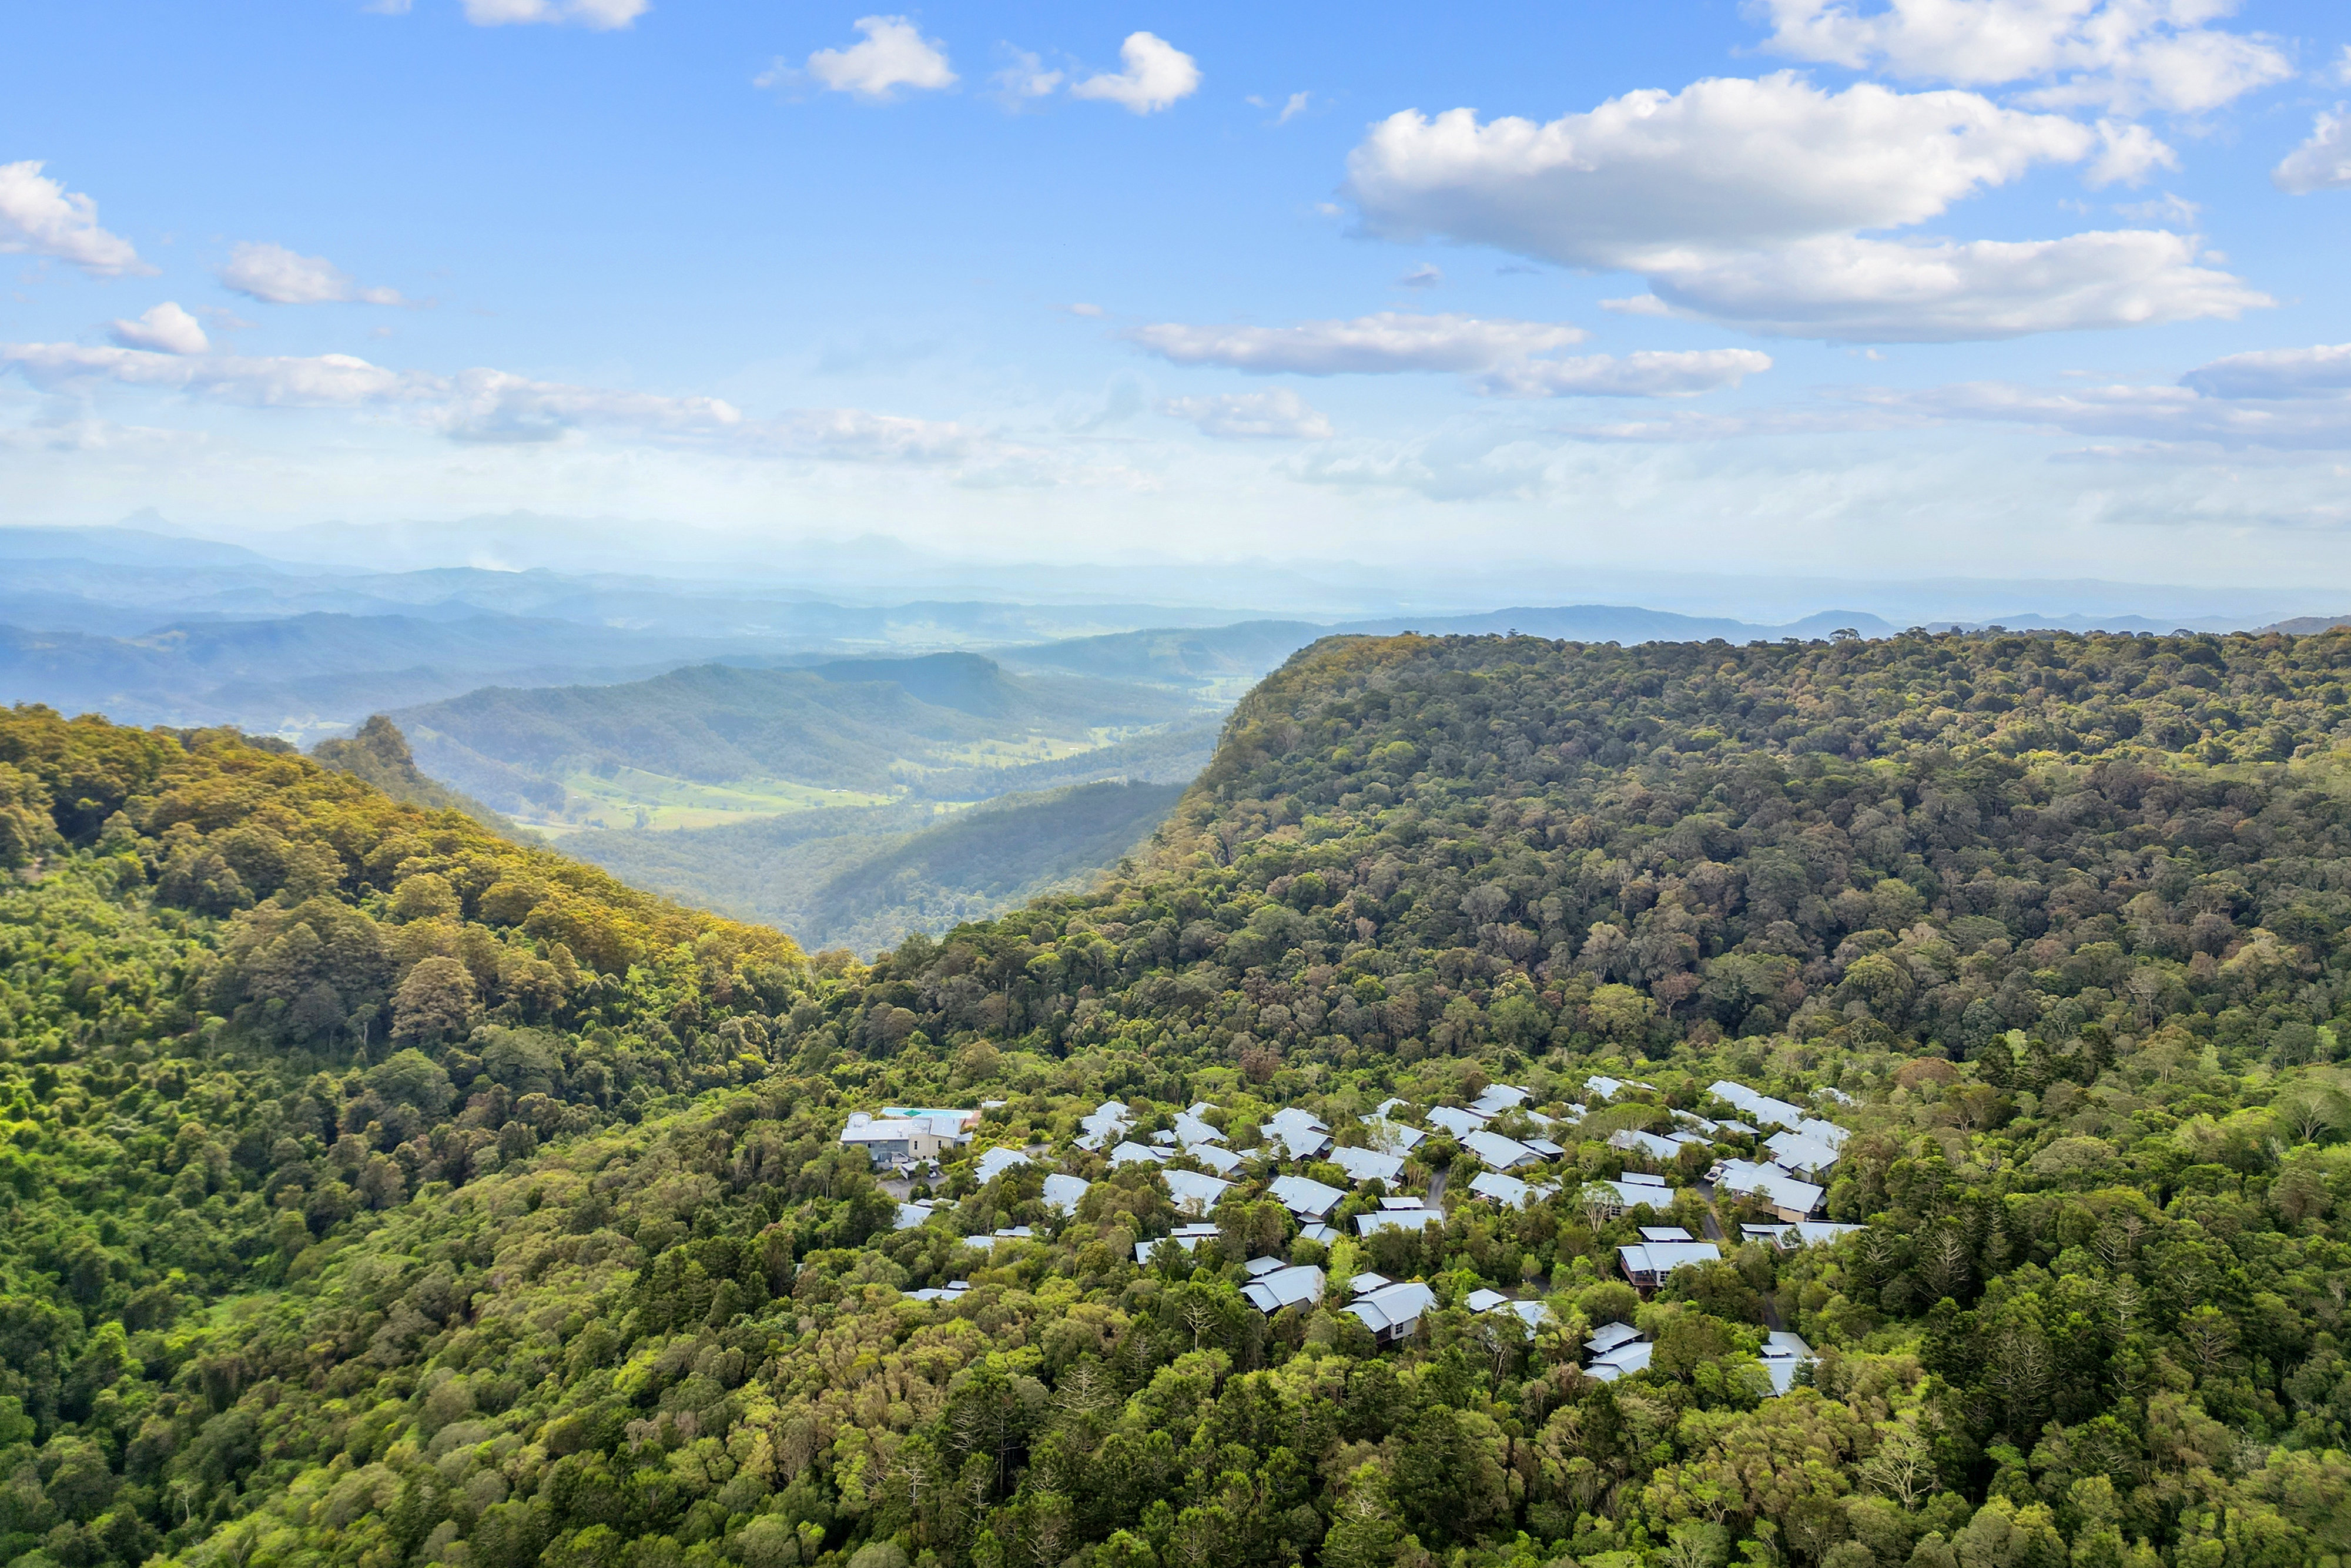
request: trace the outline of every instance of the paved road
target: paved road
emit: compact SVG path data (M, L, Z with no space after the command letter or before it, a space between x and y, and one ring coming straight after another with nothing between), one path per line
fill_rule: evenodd
M1433 1209L1440 1207L1442 1198L1450 1172L1450 1162L1446 1166L1438 1167L1433 1174L1426 1199L1426 1205Z

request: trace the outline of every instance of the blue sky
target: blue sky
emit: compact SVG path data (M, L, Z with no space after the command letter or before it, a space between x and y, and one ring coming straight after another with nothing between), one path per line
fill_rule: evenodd
M1628 6L939 7L897 12L632 0L308 0L303 5L11 6L1 22L16 70L0 122L0 461L10 522L108 521L141 507L223 531L528 509L695 524L764 544L881 531L953 553L1020 559L1348 557L1406 569L1437 550L1556 568L1666 565L1877 577L1940 573L2351 586L2351 301L2343 281L2351 219L2351 16L2341 6L2174 0L1827 0Z

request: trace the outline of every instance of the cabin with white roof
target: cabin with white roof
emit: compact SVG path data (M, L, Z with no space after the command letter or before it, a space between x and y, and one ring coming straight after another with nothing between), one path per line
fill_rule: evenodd
M1269 1270L1242 1287L1242 1295L1268 1317L1289 1306L1310 1306L1321 1301L1326 1281L1322 1270L1305 1264Z
M1329 1126L1307 1111L1295 1106L1287 1108L1266 1119L1259 1130L1267 1144L1279 1146L1281 1157L1288 1159L1310 1158L1330 1146Z
M1304 1176L1285 1176L1270 1184L1269 1193L1274 1199L1301 1218L1321 1220L1346 1197L1343 1191Z
M1426 1284L1413 1282L1384 1284L1358 1297L1343 1310L1365 1323L1380 1344L1393 1343L1416 1333L1420 1316L1436 1305L1435 1292Z
M1825 1196L1823 1186L1800 1180L1777 1166L1734 1160L1722 1162L1716 1176L1716 1190L1758 1199L1779 1220L1792 1222L1808 1220L1818 1215Z
M1342 1145L1331 1151L1328 1159L1346 1173L1352 1181L1359 1185L1374 1180L1392 1185L1401 1178L1405 1161L1396 1155L1365 1148Z
M1687 1241L1646 1242L1619 1246L1620 1267L1628 1281L1644 1293L1656 1290L1675 1270L1687 1265L1719 1260L1720 1253L1715 1242L1692 1240Z

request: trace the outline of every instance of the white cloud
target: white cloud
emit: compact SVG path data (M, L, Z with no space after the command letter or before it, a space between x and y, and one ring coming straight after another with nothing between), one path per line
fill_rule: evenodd
M113 320L110 333L113 342L123 347L181 355L201 354L209 349L209 341L198 320L174 302L167 301L155 306L136 319Z
M2039 82L2025 99L2046 106L2096 105L2125 112L2150 106L2178 112L2205 111L2293 74L2284 54L2262 38L2218 30L2205 25L2236 9L2231 0L1896 0L1865 14L1855 0L1764 0L1762 8L1775 28L1766 47L1794 57L1884 72L1898 78L1980 87Z
M96 202L86 194L67 192L59 182L42 175L43 162L32 160L0 164L0 254L27 254L66 261L90 277L106 277L154 271L140 260L131 244L98 225Z
M872 16L857 19L853 26L865 36L863 41L840 49L819 49L808 57L807 72L829 89L846 92L875 101L889 101L900 88L935 91L951 86L957 80L940 41L925 39L916 26L903 16Z
M1574 267L1637 269L1692 248L1723 251L1781 244L1841 232L1911 225L1939 215L1955 201L2017 178L2037 162L2077 162L2097 144L2095 131L2064 117L2011 111L1969 92L1900 93L1866 82L1832 94L1789 72L1761 78L1701 80L1678 93L1643 89L1544 124L1510 116L1481 125L1467 108L1430 117L1407 110L1379 122L1349 157L1347 188L1371 233L1407 242L1445 235Z
M2318 113L2311 136L2284 158L2272 172L2272 183L2282 191L2301 195L2318 190L2351 187L2351 121L2339 104L2335 113Z
M1033 52L1010 49L1011 63L996 73L991 78L997 98L1008 107L1017 109L1034 100L1050 96L1065 79L1064 72L1046 68L1040 57Z
M1442 283L1444 275L1440 269L1432 264L1424 263L1414 267L1397 279L1399 285L1405 287L1423 288L1435 287Z
M2085 183L2097 189L2115 183L2138 186L2155 168L2179 169L2177 154L2144 126L2102 119L2097 124L2102 148L2085 172Z
M755 420L723 400L549 382L483 367L447 375L393 370L351 356L188 356L129 348L30 342L0 345L0 369L11 369L43 391L74 391L106 383L185 394L217 402L256 408L338 409L396 413L452 441L525 444L563 439L578 430L602 430L632 438L761 455L896 462L951 462L990 448L973 432L959 425L850 409L801 410Z
M594 30L624 29L650 9L650 0L463 0L465 19L476 26L519 25L576 25Z
M1768 355L1751 349L1684 351L1639 350L1620 358L1605 355L1520 361L1497 368L1479 379L1479 389L1491 395L1518 398L1577 397L1683 397L1739 385L1745 376L1770 371L1773 362Z
M1085 302L1073 302L1062 308L1071 315L1087 319L1100 319L1105 314L1103 308L1100 305Z
M1288 388L1278 388L1268 392L1164 399L1158 406L1162 414L1193 423L1204 434L1224 438L1328 439L1334 434L1328 419Z
M1665 304L1775 334L1852 340L1949 340L2233 314L2268 300L2231 277L2193 267L2196 240L2166 233L2090 234L2037 242L1902 242L1861 235L1925 223L1963 198L2018 178L2038 162L2092 163L2093 182L2138 178L2171 158L2168 149L2137 126L2087 127L2062 116L2010 110L1970 91L1902 93L1867 83L1831 94L1788 72L1762 78L1703 80L1677 93L1638 91L1545 124L1505 117L1482 125L1468 109L1430 117L1406 110L1379 123L1350 156L1348 188L1370 233L1409 243L1439 236L1487 245L1571 267L1637 272Z
M2182 378L2182 384L2206 395L2231 399L2280 400L2351 393L2351 343L2296 350L2265 350L2231 355L2201 366Z
M1589 335L1573 325L1461 316L1384 312L1351 319L1311 321L1284 328L1196 326L1166 323L1136 328L1127 336L1149 350L1181 365L1210 364L1257 373L1337 374L1416 371L1476 371L1580 342Z
M2017 424L2080 436L2150 444L2157 449L2296 452L2351 451L2351 344L2243 353L2211 361L2168 383L2074 384L2056 391L2006 382L1979 382L1913 391L1874 391L1847 394L1874 411L1945 421Z
M1655 317L1671 317L1673 308L1652 293L1638 296L1615 298L1604 298L1599 302L1603 309L1617 314Z
M1299 91L1291 94L1273 122L1276 127L1287 124L1290 120L1302 113L1311 106L1311 94L1306 91Z
M2225 273L2197 266L2198 240L2160 230L2089 232L2051 241L1906 243L1852 237L1824 238L1729 258L1699 258L1655 267L1648 277L1653 290L1669 305L1769 335L1858 342L1980 340L2059 330L2118 328L2217 317L2229 319L2274 301Z
M288 305L352 302L388 305L405 303L395 288L364 287L323 257L305 256L277 244L246 242L235 246L229 261L216 272L224 287L261 302Z
M1201 78L1195 59L1150 32L1141 30L1127 37L1121 48L1123 72L1098 74L1074 85L1070 90L1074 97L1114 102L1140 116L1166 109L1196 90Z

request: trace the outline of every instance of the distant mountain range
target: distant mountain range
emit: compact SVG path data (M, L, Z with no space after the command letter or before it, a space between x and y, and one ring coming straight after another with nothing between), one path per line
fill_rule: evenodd
M334 559L329 566L280 559L243 546L190 537L154 518L142 528L0 528L0 702L36 701L133 723L227 724L308 742L352 730L370 713L412 709L491 685L518 688L630 683L692 664L778 668L947 650L985 652L1007 670L1153 685L1211 702L1228 702L1297 650L1331 632L1501 632L1596 642L1820 637L1842 628L1879 636L1896 624L1867 611L1824 612L1779 624L1598 602L1366 619L1243 617L1195 605L1081 598L1088 574L1029 572L1035 601L941 598L872 603L839 602L774 570L725 570L715 557L679 577L468 565L380 571L355 563L370 553L422 561L459 553L495 561L548 533L549 519L518 517L392 529L380 537L338 526L286 535L284 545ZM2011 627L2171 631L2178 622L2133 613L2007 616ZM924 583L954 580L891 540L875 540L870 564ZM2049 584L2051 593L2105 607L2128 597L2126 584ZM2033 585L1952 582L1948 596L1975 605L2011 587L2023 600ZM834 585L860 556L846 543L812 551ZM626 559L621 525L597 525L607 546L583 552L590 561ZM1261 574L1270 598L1298 588L1279 571ZM2293 630L2332 622L2320 617L2281 622ZM1101 574L1114 584L1139 580L1123 570ZM2168 602L2183 591L2147 590Z
M892 660L859 660L784 670L697 664L633 683L521 689L494 687L392 713L428 772L486 800L554 825L580 808L565 795L602 796L595 782L626 768L660 779L726 786L753 796L776 784L886 797L904 789L928 795L933 773L968 787L987 772L1084 754L1134 731L1200 719L1198 704L1165 687L1055 674L1016 674L975 653L942 653ZM651 807L677 797L649 782L635 791Z
M810 949L843 946L863 956L893 947L913 930L939 935L961 921L984 918L1045 893L1089 883L1146 841L1183 793L1185 782L1097 782L1041 793L1018 793L943 816L928 803L801 813L696 831L587 831L562 839L564 852L604 867L632 883L707 909L789 929Z

